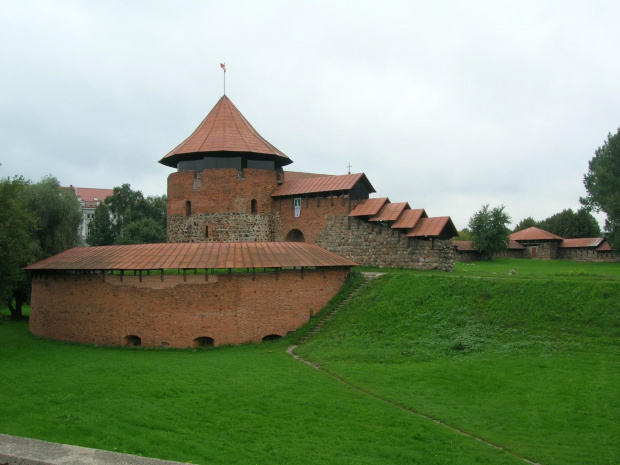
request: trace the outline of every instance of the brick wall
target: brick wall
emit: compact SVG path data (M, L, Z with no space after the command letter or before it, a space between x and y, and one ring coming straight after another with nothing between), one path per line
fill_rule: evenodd
M450 240L407 239L405 232L347 216L359 202L342 196L326 197L308 197L301 195L301 214L296 217L292 198L272 199L270 194L277 185L276 173L262 170L244 170L242 179L234 169L204 170L196 176L193 171L184 171L171 174L168 179L168 242L239 241L284 241L293 229L302 232L304 242L314 243L363 265L425 269L436 269L450 271L454 268L454 251ZM257 201L257 212L253 213L251 207L251 198ZM186 201L191 201L191 215L186 215Z
M347 268L330 268L321 270L291 270L276 272L246 273L235 273L230 276L218 274L209 276L188 274L184 279L183 275L165 275L163 283L159 275L143 276L141 283L138 276L124 276L122 282L119 275L106 275L104 283L99 275L60 275L34 278L32 284L30 328L33 333L48 338L84 343L107 345L123 345L126 336L133 335L140 337L144 347L195 347L195 338L206 337L214 338L214 345L260 342L263 337L271 335L283 336L305 324L311 315L319 311L340 288L348 272Z

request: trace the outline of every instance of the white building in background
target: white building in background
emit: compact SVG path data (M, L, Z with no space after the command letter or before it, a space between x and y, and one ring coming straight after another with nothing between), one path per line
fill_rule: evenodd
M83 188L71 186L68 188L73 191L80 202L82 207L82 221L79 230L82 239L86 239L89 233L89 223L93 219L95 210L100 203L104 201L106 197L113 195L113 189Z

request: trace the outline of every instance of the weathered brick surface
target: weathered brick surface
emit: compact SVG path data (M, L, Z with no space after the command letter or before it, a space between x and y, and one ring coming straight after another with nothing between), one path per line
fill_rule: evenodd
M301 195L301 214L296 217L292 198L272 199L270 194L277 185L276 173L262 170L244 170L240 177L235 169L205 170L195 176L193 171L184 171L171 174L168 179L168 242L237 241L284 241L292 230L301 231L305 242L317 244L327 249L365 265L426 269L453 270L455 252L450 241L417 239L408 239L404 232L368 222L362 219L349 219L348 214L358 204L357 200L349 201L348 197L316 197ZM191 203L191 215L186 215L186 203L189 199ZM257 211L253 213L251 207L252 199L256 200Z
M341 287L348 271L344 268L333 268L321 270L297 270L288 270L279 272L243 273L228 275L209 275L206 283L204 275L187 274L185 282L183 275L166 275L163 283L159 275L143 276L141 283L138 276L124 276L122 283L119 275L105 275L105 282L97 275L81 275L37 277L33 279L32 306L30 328L33 333L45 337L75 342L108 345L123 345L125 336L134 335L140 337L144 347L192 347L198 337L213 337L215 345L257 342L269 335L283 336L305 324L311 315L321 309Z

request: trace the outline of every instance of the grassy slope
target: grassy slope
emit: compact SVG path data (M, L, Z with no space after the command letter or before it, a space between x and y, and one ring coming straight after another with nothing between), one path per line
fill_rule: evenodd
M614 267L609 281L577 278L581 273L580 264L572 264L572 269L551 267L545 272L538 266L536 279L502 279L463 279L453 275L431 276L413 272L399 271L372 283L325 327L325 332L297 351L330 371L374 393L468 431L540 463L619 463L620 452L620 287ZM492 275L501 263L477 265L479 275ZM518 266L519 262L505 261L504 265Z
M286 342L198 351L118 349L74 345L39 339L28 333L26 322L0 321L0 390L4 399L0 404L0 432L9 434L174 460L205 464L291 463L308 464L400 464L485 463L514 464L519 462L510 456L363 394L295 360L285 353Z
M541 463L619 463L620 405L619 295L620 267L498 260L491 264L457 265L457 273L437 275L396 270L389 276L372 283L299 352L349 381L411 409L427 413ZM388 463L519 463L516 458L364 395L292 359L283 351L298 335L278 343L200 351L113 349L74 345L43 340L30 335L24 322L0 321L0 388L5 402L0 403L0 432L195 463ZM506 277L502 280L460 279L456 275ZM507 270L515 268L518 275L508 277Z

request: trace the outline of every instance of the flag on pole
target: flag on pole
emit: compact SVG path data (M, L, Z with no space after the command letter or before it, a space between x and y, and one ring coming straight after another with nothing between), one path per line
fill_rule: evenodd
M221 68L225 71L223 72L226 72L226 67L225 63L220 63Z

